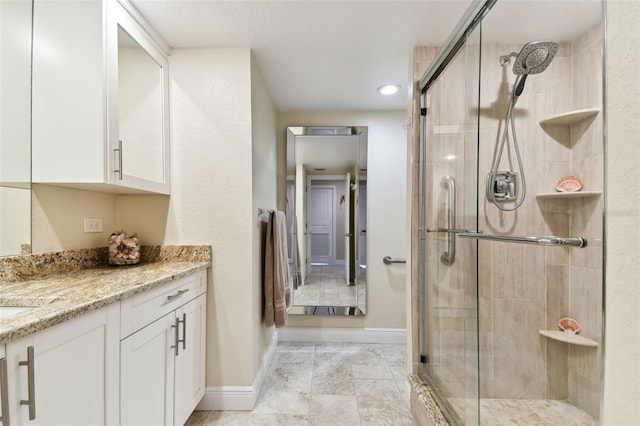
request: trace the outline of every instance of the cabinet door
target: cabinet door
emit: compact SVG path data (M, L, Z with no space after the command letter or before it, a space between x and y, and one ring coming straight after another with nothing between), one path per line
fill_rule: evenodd
M175 411L174 424L179 425L184 424L204 394L205 388L205 358L206 306L206 293L186 304L176 311L176 318L185 322L180 324L179 335L184 342L179 344L179 350L175 360L175 393L174 397Z
M151 425L156 426L173 424L174 347L175 341L174 313L171 312L121 341L120 406L121 425Z
M35 0L33 20L32 119L32 181L38 183L46 183L69 187L119 193L153 193L170 194L169 154L169 110L168 47L153 36L140 16L134 18L117 0Z
M61 1L35 0L34 5L33 28L32 104L32 182L70 184L101 184L105 182L105 141L104 66L103 35L105 30L103 22L103 5L101 1Z
M168 61L136 20L131 17L119 3L113 2L112 6L116 21L108 24L117 28L115 48L116 52L109 52L111 57L109 87L109 139L114 155L114 167L111 176L115 184L139 189L168 194L170 190L169 157L168 88Z
M117 423L118 397L117 377L108 373L118 370L118 338L119 306L117 304L55 326L7 345L7 352L10 414L12 425L104 425ZM21 400L29 400L29 367L20 365L20 361L28 361L28 351L33 348L33 372L31 376L34 387L34 396L31 401L35 410L35 418L30 419L30 406L20 404Z

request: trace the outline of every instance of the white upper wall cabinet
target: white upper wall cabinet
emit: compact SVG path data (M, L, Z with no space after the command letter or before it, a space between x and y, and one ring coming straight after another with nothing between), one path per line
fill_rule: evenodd
M33 104L33 182L116 193L170 193L168 50L138 14L133 15L116 0L34 0Z

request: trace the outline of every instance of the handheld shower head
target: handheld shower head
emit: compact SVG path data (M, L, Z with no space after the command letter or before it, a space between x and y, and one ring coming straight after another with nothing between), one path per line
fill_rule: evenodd
M560 43L553 41L533 41L524 45L520 52L518 53L514 63L513 70L514 74L519 75L535 74L543 72L548 66L556 54Z
M535 74L543 72L548 66L557 53L559 43L554 41L533 41L525 44L519 53L514 52L500 57L500 65L505 66L509 63L511 57L515 57L513 68L513 73L522 77L517 80L517 84L513 93L516 97L520 96L524 88L524 85L529 74Z

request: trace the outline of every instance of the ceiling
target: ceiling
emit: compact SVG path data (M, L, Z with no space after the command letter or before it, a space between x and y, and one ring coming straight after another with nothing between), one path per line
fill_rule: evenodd
M392 0L380 1L356 0L130 0L133 4L172 48L203 47L228 48L251 48L278 111L331 110L378 110L407 108L410 55L414 46L442 46L470 4L471 0ZM495 25L483 32L484 39L518 42L544 38L568 40L594 23L601 9L600 0L500 0L489 15ZM380 96L375 89L386 83L396 83L403 86L398 94L388 97Z

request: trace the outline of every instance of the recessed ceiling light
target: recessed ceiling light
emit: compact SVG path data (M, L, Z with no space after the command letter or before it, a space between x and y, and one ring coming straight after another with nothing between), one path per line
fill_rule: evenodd
M388 84L380 87L376 90L382 95L392 95L398 92L401 86L396 84Z

